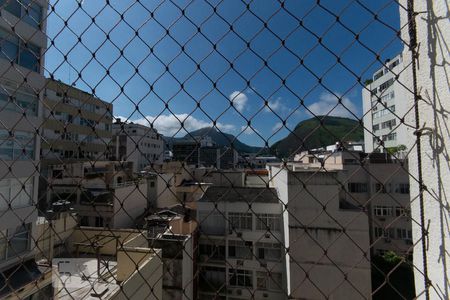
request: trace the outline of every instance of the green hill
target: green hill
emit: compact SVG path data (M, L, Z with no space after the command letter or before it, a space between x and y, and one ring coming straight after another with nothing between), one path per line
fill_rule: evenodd
M191 139L192 137L196 137L200 136L202 137L206 136L210 136L215 143L220 146L228 146L232 145L239 153L256 153L261 150L261 147L250 146L238 140L234 135L218 131L215 127L206 127L191 132L180 139Z
M312 149L334 144L341 139L342 142L349 141L360 141L364 138L362 125L357 121L353 119L329 116L319 116L307 120L301 121L289 135L271 146L271 152L279 157L288 157L293 154L303 150Z

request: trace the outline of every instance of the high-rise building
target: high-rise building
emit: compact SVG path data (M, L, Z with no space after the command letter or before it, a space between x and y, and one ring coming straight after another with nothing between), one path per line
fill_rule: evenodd
M110 148L111 157L116 160L123 161L132 161L133 163L135 172L141 171L146 167L150 166L153 164L162 164L164 157L164 142L162 136L154 129L143 125L123 122L120 119L113 124L113 139Z
M36 208L39 172L40 137L36 133L42 122L42 110L41 101L46 81L44 77L44 55L47 43L45 17L48 3L44 0L34 1L1 1L0 44L0 71L1 75L0 89L0 208L2 219L0 226L0 299L12 293L19 298L26 298L38 292L38 286L35 281L44 277L34 261L35 251L35 232L38 213Z
M44 120L42 134L42 153L41 158L48 163L59 163L63 161L96 160L103 160L108 157L107 148L110 142L112 134L112 104L101 100L90 94L76 88L55 80L47 79L46 89L44 97Z
M375 72L362 91L364 119L363 117L365 131L364 129L365 150L367 153L376 152L384 152L390 148L395 152L404 150L408 144L408 139L412 134L402 121L407 113L409 108L406 104L408 92L407 88L403 83L404 69L403 58L401 54L386 62L384 66Z

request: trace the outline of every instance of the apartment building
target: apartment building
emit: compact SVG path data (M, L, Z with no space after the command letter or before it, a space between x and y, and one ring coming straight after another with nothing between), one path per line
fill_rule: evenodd
M286 282L286 290L290 299L356 299L365 298L371 294L371 281L370 254L368 250L370 245L369 232L369 222L367 214L355 204L351 206L343 204L340 200L340 196L345 193L337 183L339 179L339 171L323 169L299 163L291 162L286 164L268 164L270 186L278 191L280 201L283 205L282 216L285 240L282 245L288 249L284 267L287 273Z
M195 220L191 220L191 212L180 205L167 209L161 209L154 213L146 217L146 229L149 242L149 248L160 248L162 252L163 272L163 277L162 281L163 289L163 299L171 300L172 299L197 299L197 280L195 275L197 271L197 253L198 245L197 230L198 226Z
M134 166L133 168L134 172L139 172L150 166L162 164L164 160L164 141L161 135L153 128L139 124L122 122L119 118L113 125L113 140L110 147L110 152L113 159L121 161L129 161L133 162Z
M405 86L405 74L402 53L392 59L387 61L384 66L375 72L372 78L369 82L362 90L363 108L364 116L363 120L365 129L364 132L365 152L370 153L374 151L379 152L385 152L387 148L400 151L409 144L408 140L412 135L412 130L401 121L408 114L412 114L409 111L410 106L407 105L407 96L409 92Z
M147 180L133 176L132 162L102 161L96 162L86 162L49 166L47 202L49 204L61 201L67 201L71 202L80 219L80 225L87 226L119 228L136 228L135 219L147 211Z
M47 79L44 100L44 120L42 134L42 145L41 158L47 163L58 163L62 161L91 160L103 160L109 156L107 152L107 147L111 140L112 134L112 115L113 107L111 103L108 103L96 97L77 88L55 80Z
M213 186L208 188L205 194L197 203L197 220L199 224L199 267L200 271L199 286L199 299L211 299L215 297L226 299L286 299L286 285L287 281L285 265L285 249L284 228L282 219L283 209L282 205L279 201L276 190L258 187L227 187Z
M345 193L340 194L341 205L345 205L350 208L354 203L358 207L364 208L369 214L371 251L372 255L381 255L388 251L393 251L400 255L408 257L412 256L412 224L410 216L410 193L408 169L408 161L396 158L386 153L375 153L367 154L356 151L323 151L319 152L304 152L296 155L297 161L303 163L297 167L303 166L321 168L328 170L338 171L338 184L343 184L346 188Z
M0 71L1 75L0 84L0 195L0 208L2 219L0 223L0 261L0 298L6 298L14 295L14 290L24 289L20 291L20 297L37 297L38 287L35 283L46 276L36 265L34 258L36 252L35 243L32 237L36 230L35 224L38 214L36 209L39 169L40 139L35 130L40 127L42 122L42 106L41 102L45 85L44 70L44 55L47 45L45 17L48 3L44 0L36 1L15 1L1 2L0 7L1 16L0 21ZM11 278L8 283L4 278Z

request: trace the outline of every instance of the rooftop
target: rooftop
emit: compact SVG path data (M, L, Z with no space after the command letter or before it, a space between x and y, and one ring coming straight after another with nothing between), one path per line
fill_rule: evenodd
M55 287L58 291L58 299L108 299L117 293L118 289L120 288L115 279L117 267L117 261L103 260L99 265L97 258L60 258L54 259L53 263L58 265L59 276L54 276L54 283Z
M202 202L243 202L270 203L278 203L279 201L276 190L274 188L258 187L215 187L213 186L208 189L204 195L199 201Z

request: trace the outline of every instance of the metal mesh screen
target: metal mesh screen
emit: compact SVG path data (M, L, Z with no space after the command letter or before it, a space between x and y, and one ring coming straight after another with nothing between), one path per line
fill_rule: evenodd
M426 55L417 41L416 19L429 16L430 11L414 10L414 1L225 1L207 0L185 1L2 0L0 13L0 297L26 299L409 299L449 295L428 279L428 230L424 197L441 198L424 185L421 142L434 135L431 125L422 123L419 103L427 97L417 86L422 80L418 58Z

